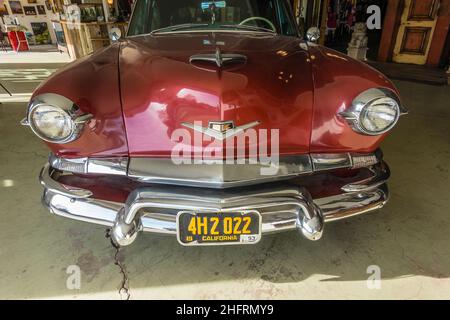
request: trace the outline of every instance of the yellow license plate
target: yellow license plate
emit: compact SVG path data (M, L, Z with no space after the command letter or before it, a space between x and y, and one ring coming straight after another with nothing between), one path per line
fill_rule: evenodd
M183 245L189 246L192 245L218 245L241 244L255 244L259 242L261 238L261 215L255 211L245 211L243 212L180 212L177 217L177 225L178 241Z

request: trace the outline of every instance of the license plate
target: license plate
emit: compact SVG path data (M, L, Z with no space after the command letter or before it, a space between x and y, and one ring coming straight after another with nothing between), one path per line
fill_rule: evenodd
M257 244L261 239L261 215L256 211L246 211L242 212L180 212L177 217L177 226L178 240L181 244L186 246L201 245L220 245L243 244Z

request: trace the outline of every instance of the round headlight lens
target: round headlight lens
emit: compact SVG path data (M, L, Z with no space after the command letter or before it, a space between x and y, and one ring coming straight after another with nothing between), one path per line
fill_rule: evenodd
M71 136L74 128L74 122L68 113L61 108L49 105L37 105L32 111L30 115L30 124L37 135L43 139L52 142L56 142L63 141Z
M400 115L400 109L399 105L397 101L393 99L388 97L383 97L375 100L371 102L363 108L360 119L360 123L364 130L371 134L380 134L385 132L391 129L396 123Z

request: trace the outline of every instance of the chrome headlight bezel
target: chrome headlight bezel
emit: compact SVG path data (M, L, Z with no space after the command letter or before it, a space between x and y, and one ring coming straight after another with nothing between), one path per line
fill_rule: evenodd
M38 103L31 106L29 110L28 119L29 124L32 131L40 138L47 141L51 142L55 142L64 141L68 139L72 136L75 129L75 125L70 114L65 110L59 107L44 103ZM62 118L63 130L59 136L47 134L43 131L46 130L36 122L35 113L48 114L54 114L51 124L51 128L57 128L55 118L58 117Z
M350 108L339 114L345 119L355 132L365 135L372 136L378 136L386 133L393 129L397 123L401 115L407 114L408 111L402 106L399 98L393 91L383 88L373 88L363 92L354 99ZM392 104L395 115L391 123L381 130L371 130L364 125L364 121L369 109L378 103L383 100L385 100L383 104L389 102Z
M87 122L92 118L92 114L83 114L78 107L70 100L58 94L43 94L34 98L31 102L28 108L27 118L22 121L22 125L28 125L34 133L41 139L47 142L58 144L66 144L75 141L80 137L82 130ZM50 108L48 112L58 112L65 117L69 124L69 133L59 138L51 137L44 134L36 124L33 118L34 113L38 110L44 107Z

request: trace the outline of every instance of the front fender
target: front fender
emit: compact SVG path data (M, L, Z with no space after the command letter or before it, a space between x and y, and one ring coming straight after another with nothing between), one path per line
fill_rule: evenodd
M346 121L339 114L351 106L353 100L362 92L372 88L385 88L393 91L398 95L398 91L389 79L379 72L362 62L353 59L343 54L321 46L312 46L310 49L313 66L314 86L314 109L311 142L311 153L358 152L364 153L376 151L389 133L377 136L366 136L353 131Z
M71 63L53 75L36 89L32 98L45 93L53 93L61 95L69 99L77 105L83 113L93 114L93 118L85 127L79 139L67 144L46 143L53 153L59 156L69 158L76 158L92 156L100 157L105 156L128 156L128 148L123 120L120 93L119 72L118 59L120 44L115 44L91 55Z

